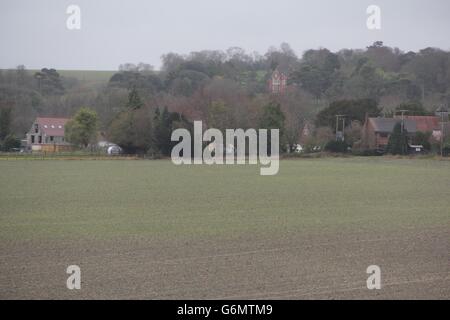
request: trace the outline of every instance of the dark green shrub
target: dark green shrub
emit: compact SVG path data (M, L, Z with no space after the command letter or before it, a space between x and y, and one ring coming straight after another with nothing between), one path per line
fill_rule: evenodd
M345 153L349 151L349 147L350 147L347 143L343 141L339 141L331 140L325 146L325 151L336 153Z

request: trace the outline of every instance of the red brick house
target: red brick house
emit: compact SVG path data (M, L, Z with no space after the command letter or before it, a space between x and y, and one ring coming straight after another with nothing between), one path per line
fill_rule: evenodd
M273 72L269 80L268 87L269 92L273 94L282 94L286 92L287 86L288 77L287 72L283 72L278 68L276 68Z
M363 128L362 137L363 146L368 149L373 149L384 150L387 146L390 135L393 131L395 124L403 121L399 115L393 118L368 118ZM417 132L421 132L425 133L430 132L435 140L439 141L441 134L440 121L439 117L433 116L404 116L404 125L410 138L414 137Z
M387 118L382 118L368 118L365 123L363 127L362 134L362 144L364 148L374 150L385 150L388 144L390 134L392 133L394 128L397 123L401 122L401 119ZM404 122L404 128L408 131L408 136L413 137L417 131L416 122L410 119L406 119Z
M70 144L65 141L64 135L65 129L65 124L70 120L65 118L50 118L38 117L34 122L30 130L27 134L27 146L29 150L34 151L56 152L70 150Z

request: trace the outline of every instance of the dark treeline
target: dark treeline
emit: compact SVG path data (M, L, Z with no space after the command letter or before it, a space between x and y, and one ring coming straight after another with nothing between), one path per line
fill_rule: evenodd
M371 101L376 104L369 109L388 114L403 104L419 105L430 112L437 105L450 103L450 52L435 48L428 48L415 52L406 52L386 46L380 41L364 49L344 49L335 53L326 49L308 50L300 58L286 43L277 48L271 48L263 55L256 53L250 54L239 48L231 48L225 51L203 51L182 55L174 53L163 54L161 70L156 71L148 64L123 64L107 83L101 84L60 76L55 69L43 69L39 72L29 72L22 65L15 69L0 71L0 109L10 109L10 131L21 139L36 116L73 116L80 107L87 107L96 111L99 118L99 127L109 140L132 150L150 149L155 147L155 137L142 137L145 132L162 135L167 134L165 126L186 126L194 120L203 120L204 126L222 129L229 128L257 128L268 106L279 105L284 115L284 140L296 144L301 130L306 122L316 122L319 137L322 124L326 126L327 120L316 116L329 105L344 100ZM272 72L276 67L289 75L289 88L285 94L274 96L268 92L267 84Z

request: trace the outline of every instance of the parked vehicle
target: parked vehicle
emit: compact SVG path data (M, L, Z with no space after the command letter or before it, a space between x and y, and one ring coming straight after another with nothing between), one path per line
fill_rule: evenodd
M116 145L112 145L107 148L107 154L110 155L115 155L122 154L123 152L122 148L120 148L120 147Z

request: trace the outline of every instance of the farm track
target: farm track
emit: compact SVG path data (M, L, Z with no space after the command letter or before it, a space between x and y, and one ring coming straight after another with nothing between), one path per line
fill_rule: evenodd
M3 241L0 245L0 298L5 299L175 299L416 299L450 299L450 229L446 226L432 228L407 228L394 232L356 232L350 233L294 234L257 236L217 239L197 237L173 239L127 238L108 240L87 239L74 241L26 240ZM66 267L72 264L80 265L82 275L82 290L69 291L66 287ZM373 264L381 266L382 275L382 289L370 291L366 287L366 268Z

